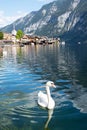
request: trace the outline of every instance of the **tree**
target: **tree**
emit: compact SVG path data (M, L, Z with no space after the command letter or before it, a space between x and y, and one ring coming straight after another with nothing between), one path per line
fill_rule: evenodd
M0 40L2 40L4 36L3 32L0 32Z
M22 30L18 30L16 36L17 40L18 38L20 41L23 36L24 35Z

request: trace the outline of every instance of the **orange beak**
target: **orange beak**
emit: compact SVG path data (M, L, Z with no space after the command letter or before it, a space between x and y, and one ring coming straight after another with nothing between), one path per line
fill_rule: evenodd
M53 84L52 87L55 88L57 87Z

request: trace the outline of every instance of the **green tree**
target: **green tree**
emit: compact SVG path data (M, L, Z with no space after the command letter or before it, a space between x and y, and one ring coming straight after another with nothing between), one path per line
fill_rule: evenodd
M0 40L2 40L4 36L3 32L0 32Z
M18 38L20 41L23 36L24 35L22 30L18 30L16 36L17 40Z

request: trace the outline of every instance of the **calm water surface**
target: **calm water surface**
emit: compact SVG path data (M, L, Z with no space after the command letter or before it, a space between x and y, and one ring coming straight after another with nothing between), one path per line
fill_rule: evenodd
M16 46L5 46L2 51L0 48L0 130L87 130L87 46L84 46L86 47L80 45L76 47L72 46L73 47L67 46L60 46L56 45L52 45L40 46L42 45L34 46L25 46L21 48ZM50 111L40 108L37 103L37 95L39 91L40 90L45 92L45 84L47 80L51 80L55 82L56 87L55 89L51 89L51 94L53 98L55 101L56 105L54 109ZM2 53L3 50L3 55Z

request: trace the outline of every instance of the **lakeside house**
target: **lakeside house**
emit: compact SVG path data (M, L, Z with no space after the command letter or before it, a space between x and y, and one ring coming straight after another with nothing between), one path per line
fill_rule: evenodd
M48 44L52 44L58 41L59 43L59 40L54 38L49 38L46 36L33 36L26 34L25 33L21 39L21 40L20 42L17 38L16 40L16 37L17 32L14 27L11 33L4 33L4 37L2 41L1 39L0 43L3 41L5 43L10 43L8 42L13 43L21 43L26 45L29 44L27 45L31 44L35 44L33 45L39 44L43 45Z
M8 41L12 39L12 37L11 33L4 33L4 37L3 38L4 40L8 40Z

